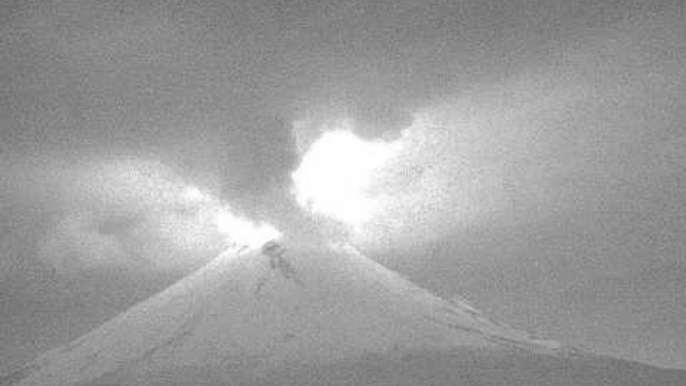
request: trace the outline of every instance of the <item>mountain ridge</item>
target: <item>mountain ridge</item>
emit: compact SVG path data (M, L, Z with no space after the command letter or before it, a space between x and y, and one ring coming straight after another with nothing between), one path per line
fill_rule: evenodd
M68 345L47 352L0 383L4 386L131 384L144 384L166 373L176 374L173 379L184 379L183 373L217 373L217 382L232 383L239 378L252 379L258 383L292 368L335 368L342 363L352 363L361 358L396 358L389 362L378 362L391 369L409 353L470 352L487 351L493 357L513 357L588 358L592 357L552 340L540 339L506 325L492 322L467 303L447 301L437 297L366 257L350 246L341 244L326 247L269 242L261 248L235 248L222 254L202 268L146 301L142 302Z

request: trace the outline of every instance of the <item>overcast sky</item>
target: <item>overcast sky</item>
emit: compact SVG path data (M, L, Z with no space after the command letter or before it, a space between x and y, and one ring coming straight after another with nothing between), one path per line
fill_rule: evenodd
M364 140L406 143L403 151L377 179L376 189L390 198L382 213L349 238L372 257L442 295L462 294L492 317L604 353L686 369L686 158L686 12L680 1L475 1L2 1L0 16L0 371L78 336L206 262L227 245L224 239L208 230L209 214L226 203L244 217L275 224L284 234L301 236L321 226L338 229L309 216L292 197L292 175L307 149L327 124L349 118L353 130Z

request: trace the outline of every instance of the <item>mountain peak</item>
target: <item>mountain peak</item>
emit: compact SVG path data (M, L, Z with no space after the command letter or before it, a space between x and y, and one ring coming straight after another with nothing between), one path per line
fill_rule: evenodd
M364 256L350 245L313 246L271 241L258 248L243 248L227 251L199 270L157 295L137 305L68 345L46 353L0 384L35 385L80 385L104 379L136 379L181 368L212 368L228 381L237 370L259 374L287 363L329 363L372 355L398 355L419 350L484 349L499 351L519 350L558 356L564 351L558 342L534 338L523 332L491 321L464 301L444 301Z

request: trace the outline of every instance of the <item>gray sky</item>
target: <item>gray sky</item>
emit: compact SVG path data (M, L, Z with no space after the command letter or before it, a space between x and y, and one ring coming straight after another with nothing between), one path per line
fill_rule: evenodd
M682 299L686 289L686 135L686 19L679 1L512 1L312 1L179 2L115 1L5 1L0 7L0 227L0 368L16 365L41 351L78 336L201 264L223 247L223 241L205 231L206 213L217 205L215 201L192 204L182 200L186 186L200 186L248 217L276 223L286 234L316 227L290 196L290 174L299 164L298 140L312 135L292 129L306 117L312 127L339 116L353 119L360 137L395 139L422 114L431 118L431 129L417 135L427 139L394 164L380 183L395 198L387 215L375 219L355 242L378 260L440 294L462 293L489 314L514 324L607 353L658 364L686 368L686 308Z

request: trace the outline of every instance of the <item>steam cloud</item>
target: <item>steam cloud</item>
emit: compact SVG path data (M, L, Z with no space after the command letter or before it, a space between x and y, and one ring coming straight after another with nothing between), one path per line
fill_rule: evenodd
M40 244L39 257L63 274L74 274L87 270L108 267L116 267L163 270L175 272L186 272L201 265L235 242L214 223L215 216L221 210L226 210L217 198L186 182L168 167L159 162L134 158L124 158L90 163L86 166L67 171L62 186L61 214Z
M159 159L183 175L216 180L216 192L250 217L288 217L292 228L299 228L299 213L289 194L291 173L322 122L350 118L358 135L396 140L405 129L424 139L422 154L406 155L385 188L397 197L394 213L378 221L372 233L452 231L470 221L530 220L553 213L575 201L593 207L604 189L599 182L616 175L610 195L621 201L625 152L642 153L634 161L644 174L629 176L641 184L652 171L665 174L671 159L657 159L645 149L648 143L659 153L663 144L683 134L683 45L684 25L667 4L652 3L656 12L640 12L612 1L581 6L575 2L553 1L544 5L527 2L434 2L430 1L372 2L316 2L294 6L216 2L179 6L162 3L73 1L48 6L22 2L7 6L0 28L8 49L2 67L9 74L2 85L11 97L3 105L3 164L30 163L35 157L55 158L69 170L73 161L95 165L87 174L63 179L88 186L64 191L51 235L40 247L43 255L71 250L69 241L83 235L87 248L113 256L104 261L126 260L134 249L155 261L152 245L138 244L145 237L172 244L168 233L145 234L145 225L155 229L187 229L182 233L198 235L197 251L215 251L216 240L202 229L206 209L183 209L176 178L151 175L107 181L98 169L108 154L134 154L143 159ZM2 192L16 197L27 189L10 187ZM311 129L293 127L296 121L314 122ZM19 176L21 172L8 165L9 174ZM72 265L65 256L59 259L67 267ZM432 128L417 129L426 121Z

